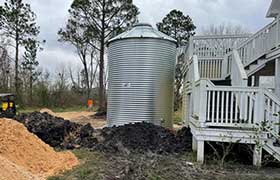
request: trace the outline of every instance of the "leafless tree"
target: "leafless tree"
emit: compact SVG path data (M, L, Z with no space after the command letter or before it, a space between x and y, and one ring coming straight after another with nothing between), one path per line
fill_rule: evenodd
M222 23L224 24L216 25L212 24L207 27L202 28L202 35L233 35L248 34L250 33L249 30L244 27L240 25L233 25L229 23L230 24Z
M3 37L5 36L0 36L0 84L1 88L0 89L3 91L8 91L9 89L10 79L11 79L10 77L12 74L11 66L12 60L9 55L8 52L9 46L10 48L11 43L10 39Z

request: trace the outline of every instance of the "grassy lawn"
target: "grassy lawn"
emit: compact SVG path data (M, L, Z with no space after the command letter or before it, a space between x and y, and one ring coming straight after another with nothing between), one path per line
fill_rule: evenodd
M72 106L74 107L61 108L59 107L47 108L50 109L54 112L67 112L78 111L76 112L83 111L87 111L87 107L85 106ZM36 111L39 111L44 108L36 107L28 107L26 108L18 108L18 112L21 113L28 113ZM96 106L92 108L94 109L92 110L96 111L98 107Z
M81 165L75 168L74 170L66 172L62 175L61 176L51 177L47 179L50 180L62 180L75 179L79 180L88 179L102 179L101 176L102 171L105 167L105 163L106 163L104 155L99 153L86 151L87 150L77 150L73 152L75 153L75 155L80 159Z

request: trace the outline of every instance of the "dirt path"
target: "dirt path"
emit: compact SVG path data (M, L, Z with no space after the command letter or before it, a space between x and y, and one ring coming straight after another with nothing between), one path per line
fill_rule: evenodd
M85 125L86 124L90 123L95 129L99 129L105 127L107 124L105 117L101 118L95 118L94 116L95 112L81 111L79 112L70 112L54 113L55 116L64 118L65 119L78 123Z

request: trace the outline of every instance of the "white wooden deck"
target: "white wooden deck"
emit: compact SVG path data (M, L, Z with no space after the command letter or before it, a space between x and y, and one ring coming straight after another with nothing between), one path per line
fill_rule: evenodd
M280 109L280 62L278 59L280 56L280 20L279 15L274 21L252 36L245 35L235 36L201 36L192 38L188 47L182 53L181 57L184 56L185 61L184 70L183 111L183 115L186 125L191 127L192 133L194 137L194 141L193 147L197 152L198 161L203 162L204 158L204 141L235 142L251 144L261 144L261 150L255 148L254 153L254 165L261 165L262 148L280 161L280 148L274 145L280 134L279 127L280 119L279 115ZM275 79L275 87L272 92L268 89L259 87L248 81L259 77L258 72L265 68L270 60L275 62L271 72ZM220 85L215 85L218 81Z

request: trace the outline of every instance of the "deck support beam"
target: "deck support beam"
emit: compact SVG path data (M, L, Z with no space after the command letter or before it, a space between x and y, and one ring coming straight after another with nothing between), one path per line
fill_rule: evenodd
M197 145L197 141L195 137L193 135L192 140L192 150L195 152L197 152L197 147L198 149Z
M202 164L204 163L204 143L206 143L202 140L197 140L197 162L198 162Z
M280 60L279 58L275 60L275 93L279 98L280 96Z
M262 148L260 147L257 146L259 145L254 145L253 160L253 165L256 166L260 167L262 163Z

